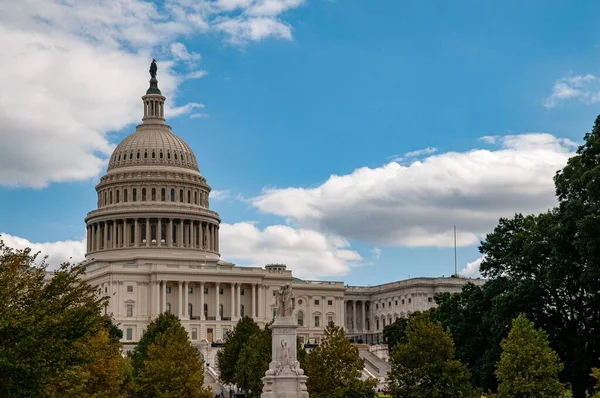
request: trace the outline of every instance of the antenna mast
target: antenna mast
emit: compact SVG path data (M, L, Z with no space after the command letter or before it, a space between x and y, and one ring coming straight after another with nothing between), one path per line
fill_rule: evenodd
M454 226L454 260L455 276L458 276L457 269L457 243L456 236L456 226Z

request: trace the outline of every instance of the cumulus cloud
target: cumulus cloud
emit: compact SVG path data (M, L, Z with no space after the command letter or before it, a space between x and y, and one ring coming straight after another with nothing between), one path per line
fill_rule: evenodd
M483 256L482 256L473 261L467 263L466 267L464 268L460 271L460 275L467 277L475 278L479 278L481 277L480 270L480 266L483 260Z
M4 241L5 245L17 249L31 248L34 253L39 251L41 256L48 256L47 261L50 269L57 269L62 263L66 262L77 263L84 260L86 245L86 239L78 240L59 241L51 242L32 242L26 239L4 233L0 233L0 239Z
M0 97L0 109L2 152L0 159L0 185L42 187L50 183L94 178L103 170L114 145L107 135L140 120L142 113L141 101L136 100L147 89L149 60L153 57L159 59L159 86L168 98L166 112L167 118L183 115L203 106L197 103L178 104L176 99L177 89L185 80L200 78L207 73L202 70L181 71L181 62L188 70L200 61L201 55L189 49L180 41L189 35L208 32L222 32L227 40L241 44L270 37L291 39L291 28L279 18L280 13L298 6L299 2L284 0L265 0L239 1L235 7L228 8L219 2L205 0L174 0L165 5L147 0L23 0L15 2L3 2L0 14L0 59L0 85L7 94ZM248 14L249 10L262 7L274 11Z
M227 190L212 190L210 193L210 199L215 200L222 200L226 199L230 197L230 192Z
M221 224L220 231L220 247L223 257L233 261L245 265L263 266L269 263L283 263L294 272L294 276L315 278L327 276L339 276L347 274L353 265L360 265L362 258L359 253L351 249L348 241L339 237L326 235L316 231L305 229L297 229L284 225L272 225L260 230L254 223L242 222L234 224Z
M555 205L553 178L556 171L565 165L575 147L575 142L542 133L503 136L497 138L497 147L492 150L476 149L465 152L451 152L433 155L406 165L393 162L377 168L362 167L347 175L333 175L321 185L314 188L297 187L265 189L261 195L252 199L251 203L262 212L284 217L294 225L380 245L449 247L453 245L453 225L458 226L457 243L461 246L474 245L495 226L499 217L512 216L516 212L530 213L542 211Z
M577 100L587 104L594 104L600 102L600 79L594 75L590 74L582 75L567 76L560 79L555 82L553 87L552 94L545 99L544 106L548 109L554 108L554 107L567 100Z
M380 259L382 252L381 248L375 247L371 249L371 251L373 258L377 260Z

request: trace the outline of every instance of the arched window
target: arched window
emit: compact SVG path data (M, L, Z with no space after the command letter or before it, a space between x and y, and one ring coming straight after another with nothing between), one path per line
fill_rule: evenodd
M133 158L133 152L131 152L130 155L129 159L132 160Z
M245 315L245 310L244 305L240 305L240 316L242 319Z
M142 188L142 201L146 201L146 188Z
M166 303L166 311L167 313L171 313L171 305L170 303Z
M176 152L174 152L174 159L177 160L178 160L178 157Z
M123 202L128 202L128 190L126 189L124 189L123 200Z
M299 326L304 326L304 315L302 311L299 311L297 315L297 322Z
M159 154L160 159L163 159L163 154L162 149Z
M193 315L193 305L190 303L188 303L188 316L191 318Z
M223 304L219 304L219 315L222 320L223 317Z
M187 200L188 204L191 203L191 192L189 189L187 192Z
M120 203L120 190L117 190L116 193L116 203Z
M204 304L203 310L204 314L204 316L207 320L208 316L208 304Z
M170 199L173 203L175 200L175 189L171 189L170 194Z
M171 155L169 151L167 153L167 159L170 160L171 159Z
M144 159L147 159L148 158L148 154L146 150L144 153Z
M194 193L194 204L197 205L198 205L198 194L196 190Z
M152 201L156 201L156 188L152 188L151 195L151 199Z
M102 204L106 205L107 203L107 193L105 190L104 195L104 203Z
M184 192L181 188L179 193L180 201L182 204L184 201Z
M138 150L137 154L136 158L137 156L137 159L140 159L140 153Z
M156 157L155 151L152 151L152 159L155 159Z
M109 203L112 204L113 202L113 193L111 190L109 193Z
M161 201L165 201L166 199L166 192L165 188L162 188L161 191Z
M137 190L135 187L133 190L133 201L137 201Z

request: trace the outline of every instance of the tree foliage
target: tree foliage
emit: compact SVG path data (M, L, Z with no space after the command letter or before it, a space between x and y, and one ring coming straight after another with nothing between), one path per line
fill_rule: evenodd
M69 369L48 384L46 391L50 396L61 397L78 397L99 398L128 397L132 390L132 384L131 369L129 359L121 356L119 343L111 341L108 330L103 330L97 334L89 336L84 340L76 343L76 347L80 350L86 361Z
M395 346L401 342L405 336L405 332L408 321L408 318L400 317L390 324L385 326L383 329L383 335L384 341L388 346L389 353L390 351L391 353Z
M406 328L406 337L392 351L390 360L392 368L388 375L388 388L394 398L428 398L479 397L478 391L471 385L469 372L464 364L454 358L454 345L450 333L444 330L440 324L431 320L430 315L426 313L410 318Z
M223 347L217 354L217 358L219 366L221 380L226 383L230 384L234 384L236 380L236 369L238 365L241 352L245 345L252 336L261 330L251 317L245 316L238 322L230 333L226 336ZM269 354L271 349L269 348Z
M162 313L149 324L138 343L134 348L131 358L134 378L137 378L144 367L146 362L149 358L149 347L156 342L161 335L173 328L181 327L180 321L175 315L168 313Z
M204 375L203 362L200 357L198 350L191 345L186 331L181 325L177 324L156 335L155 339L148 345L146 358L143 366L139 370L136 380L136 394L141 397L179 397L212 398L210 389L203 389Z
M342 398L346 397L361 398L368 398L375 397L376 380L368 380L364 381L360 379L361 374L364 364L358 353L358 349L349 342L342 328L330 323L326 328L322 339L318 347L314 348L307 356L306 373L308 377L307 386L311 398Z
M254 333L242 347L239 357L234 376L234 384L245 392L246 396L250 398L260 397L263 387L262 378L267 370L272 357L272 339L270 327L266 326L265 328Z
M536 330L533 324L525 316L521 315L513 321L511 330L506 339L501 342L502 350L501 358L497 365L496 375L499 381L498 398L555 398L561 396L566 389L558 380L558 374L563 366L560 362L558 356L549 346L546 334L542 331Z
M7 247L0 240L0 376L0 396L39 397L52 395L52 386L80 371L90 362L90 352L95 346L94 337L103 330L104 318L100 315L107 299L99 296L97 290L81 280L85 268L79 265L64 264L46 281L46 265L44 259L38 260L38 254L32 253L30 249L16 250Z
M460 294L443 293L438 295L435 299L438 306L432 313L432 318L451 332L455 345L455 355L458 360L467 365L472 375L473 384L485 391L497 391L497 381L495 375L495 364L500 358L501 349L499 344L509 331L512 317L516 314L517 309L510 305L506 305L504 298L501 294L509 287L505 279L496 279L487 282L484 286L476 286L470 283L464 286Z

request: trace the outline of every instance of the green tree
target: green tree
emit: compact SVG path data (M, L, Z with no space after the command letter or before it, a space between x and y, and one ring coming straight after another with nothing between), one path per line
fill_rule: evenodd
M100 398L127 397L131 391L131 369L128 358L122 358L120 350L120 344L110 340L108 329L93 335L89 336L83 341L77 342L76 345L82 352L87 359L84 363L74 366L49 383L46 389L47 395L58 397L77 397Z
M443 293L436 296L435 300L438 305L432 312L433 320L441 323L444 328L449 330L455 344L455 358L467 365L472 375L473 384L485 391L497 391L497 381L494 373L496 364L500 357L501 350L500 343L510 330L512 318L518 313L518 309L506 304L502 294L510 287L505 279L494 279L481 286L476 286L471 283L465 285L460 293ZM518 304L517 300L511 303Z
M454 345L449 331L445 331L440 324L431 320L430 315L426 313L411 318L407 324L405 340L396 346L392 352L390 360L392 368L388 375L388 388L394 398L435 398L439 397L452 398L480 397L478 391L471 385L469 372L464 364L454 358Z
M268 325L263 329L258 331L252 335L242 347L239 357L234 376L234 384L245 392L246 396L250 398L260 397L263 387L262 378L267 370L272 357L272 340L271 331Z
M191 345L188 335L184 328L179 324L171 327L164 332L157 335L156 339L148 346L147 357L144 361L144 366L140 369L136 381L136 394L141 397L179 397L212 398L211 390L203 388L204 376L203 363L200 357L198 350Z
M300 339L297 339L297 361L299 362L301 369L305 370L307 365L307 352L304 347L304 344L300 343Z
M144 367L146 362L149 358L149 347L157 341L161 335L174 328L182 327L179 320L175 315L168 313L162 313L149 324L138 343L134 348L131 358L134 378L137 378Z
M593 368L590 376L595 380L594 393L593 398L600 398L600 369L597 368Z
M388 346L389 352L391 352L396 345L400 343L405 336L405 332L408 321L408 318L401 317L397 319L391 324L387 325L383 328L383 335L384 341Z
M219 366L221 380L228 384L235 384L235 379L236 369L238 365L241 352L244 346L252 336L261 330L251 317L245 316L238 322L230 333L226 336L223 347L217 354L217 358Z
M307 386L311 398L367 398L376 397L375 389L376 381L371 379L366 381L360 380L361 374L364 364L358 353L358 349L349 342L342 328L330 323L326 328L322 339L318 347L314 348L307 356L306 373L308 377Z
M563 368L558 356L549 346L546 334L540 330L536 330L533 324L525 316L521 315L513 321L512 328L506 339L501 342L502 350L501 358L497 365L496 374L499 380L498 393L498 398L555 398L560 396L565 392L565 388L558 380L558 373Z
M39 260L39 254L32 253L30 249L16 250L9 248L0 239L0 376L0 397L36 397L51 396L51 386L76 371L80 365L87 363L90 359L86 350L81 350L81 345L103 330L103 319L101 313L107 299L98 295L96 289L81 281L85 267L78 265L64 264L52 275L45 280L47 267L44 259Z

